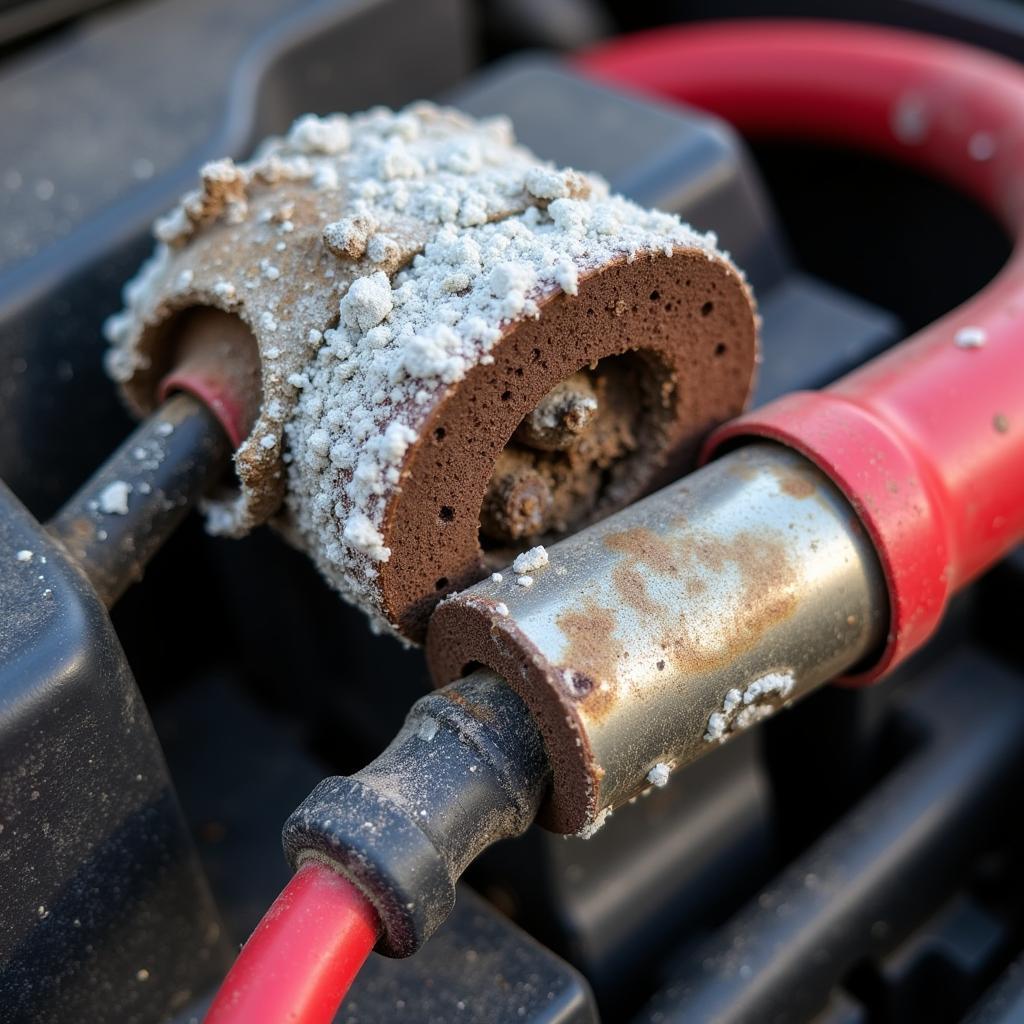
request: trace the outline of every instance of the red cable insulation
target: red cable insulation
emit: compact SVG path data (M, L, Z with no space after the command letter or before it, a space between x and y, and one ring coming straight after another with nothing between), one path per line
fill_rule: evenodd
M711 110L748 135L812 139L867 150L915 167L965 191L992 211L1018 241L1013 256L995 280L969 302L823 391L790 394L729 423L710 439L705 458L726 443L754 435L778 440L803 452L829 474L850 500L877 548L888 582L891 622L887 647L876 663L846 682L871 683L918 648L935 630L950 596L1024 539L1024 210L1024 70L1004 58L957 43L898 30L832 22L734 21L655 31L613 41L578 58L580 67L599 78ZM975 349L956 345L957 334L967 328L984 343ZM970 258L950 240L950 258ZM870 256L870 235L854 240Z
M364 896L349 882L328 866L314 862L304 864L277 898L242 949L222 985L206 1017L206 1024L331 1024L343 998L378 939L379 929L377 915Z

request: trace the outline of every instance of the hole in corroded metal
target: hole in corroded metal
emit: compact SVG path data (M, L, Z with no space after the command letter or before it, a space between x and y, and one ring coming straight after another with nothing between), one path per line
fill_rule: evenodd
M554 387L522 421L496 462L480 513L480 540L485 551L497 551L570 531L593 519L641 466L653 440L660 436L667 412L663 396L652 392L652 382L664 378L641 351L609 357L575 373ZM511 399L510 390L500 394L503 401Z
M591 693L595 688L595 681L588 675L582 672L575 670L565 670L564 677L567 685L571 693L574 697L581 698L585 697Z

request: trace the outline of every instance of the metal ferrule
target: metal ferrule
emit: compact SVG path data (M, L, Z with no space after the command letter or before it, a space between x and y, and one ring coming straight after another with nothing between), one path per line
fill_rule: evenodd
M602 821L605 813L736 734L873 654L884 642L888 615L885 580L872 545L846 498L807 459L781 446L759 443L734 451L679 482L550 548L548 566L530 572L531 584L510 570L443 603L431 625L427 652L438 684L462 674L468 665L483 664L500 673L524 698L540 724L554 772L554 792L542 817L556 830L586 833Z

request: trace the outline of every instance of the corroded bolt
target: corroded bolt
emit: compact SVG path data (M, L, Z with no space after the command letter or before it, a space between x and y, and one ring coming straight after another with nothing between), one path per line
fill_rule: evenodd
M533 448L544 451L563 451L572 448L593 421L598 410L598 401L590 381L583 373L577 373L555 386L524 419L514 435L518 441Z
M498 459L481 509L481 529L490 537L508 542L538 535L546 531L554 497L546 480L534 467L529 453L506 449Z

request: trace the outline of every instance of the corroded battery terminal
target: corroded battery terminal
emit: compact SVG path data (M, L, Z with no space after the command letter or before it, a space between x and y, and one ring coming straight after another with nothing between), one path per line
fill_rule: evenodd
M713 237L614 195L597 176L550 166L516 144L507 120L476 121L455 111L418 103L403 111L301 118L285 137L268 140L249 162L215 161L202 169L199 187L157 225L157 252L126 290L126 310L109 321L109 368L136 413L150 412L197 310L233 319L253 338L258 357L256 417L235 453L236 484L206 504L209 529L236 537L269 520L312 557L329 582L384 629L418 642L439 599L480 579L524 542L553 538L601 518L690 468L706 432L741 411L750 395L757 352L757 324L750 290Z

